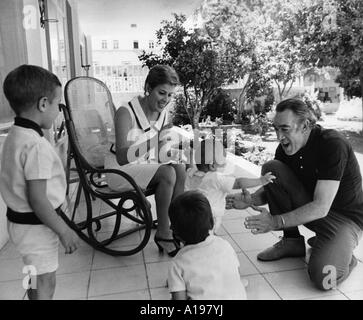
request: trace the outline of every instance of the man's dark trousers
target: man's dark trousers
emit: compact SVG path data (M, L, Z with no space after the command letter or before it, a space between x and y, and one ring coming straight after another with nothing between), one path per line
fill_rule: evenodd
M308 265L308 272L311 279L318 288L322 290L328 290L333 288L347 278L354 262L353 251L358 244L362 231L356 223L343 215L331 210L326 217L305 224L306 227L316 233L316 237ZM292 170L286 165L280 161L276 160L272 160L262 166L262 175L271 172L276 176L276 180L264 187L271 215L287 213L312 201L312 197L306 190ZM284 230L284 235L298 234L297 226L289 229Z

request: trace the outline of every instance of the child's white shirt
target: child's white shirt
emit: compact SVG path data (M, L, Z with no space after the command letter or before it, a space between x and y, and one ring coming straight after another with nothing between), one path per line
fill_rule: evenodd
M35 130L14 125L9 132L3 146L0 177L0 190L4 201L8 207L17 212L33 212L28 200L26 180L34 180L43 179L47 180L47 197L55 209L64 203L66 191L66 180L64 168L61 160L55 150L46 138L39 135Z
M187 175L185 185L185 190L198 190L202 192L207 198L211 206L214 218L221 217L225 214L225 199L226 195L233 192L233 188L236 178L233 176L224 174L218 171L210 171L205 173L194 168L188 168Z
M14 125L10 130L3 146L1 163L0 182L0 191L4 201L8 207L17 212L33 212L28 200L27 189L27 180L41 180L43 179L47 181L47 198L55 209L64 203L66 191L66 179L63 165L61 160L53 147L46 139L33 129ZM14 223L9 221L7 222L9 237L22 257L24 264L33 266L39 275L56 271L58 267L58 256L59 238L57 234L44 224L35 225Z
M239 271L239 261L235 252L231 245L224 239L210 234L203 242L193 245L188 245L182 248L170 263L168 275L168 284L170 292L186 291L188 297L194 300L246 300L246 294L245 289L241 281Z

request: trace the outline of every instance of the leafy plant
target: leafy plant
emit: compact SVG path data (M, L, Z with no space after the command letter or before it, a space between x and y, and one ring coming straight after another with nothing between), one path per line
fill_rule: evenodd
M151 67L156 63L163 63L171 65L175 68L179 76L183 89L185 110L190 118L192 126L196 128L198 127L200 115L210 100L215 94L218 88L225 83L229 75L229 70L226 66L226 64L219 52L212 47L210 39L204 37L196 28L192 31L187 30L184 24L186 19L184 15L180 15L174 14L174 20L170 21L162 20L162 26L157 32L158 43L162 46L161 55L149 54L144 53L138 57L146 66Z
M218 118L221 123L231 123L234 119L234 114L236 113L235 102L231 98L226 91L222 89L218 89L216 93L212 99L207 103L206 108L202 112L201 117L205 117L209 115L213 121Z
M310 92L305 92L302 98L302 100L306 103L309 108L313 113L318 121L319 120L320 120L322 116L322 114L321 107L322 103L318 98L318 92L317 90L314 94L308 93Z

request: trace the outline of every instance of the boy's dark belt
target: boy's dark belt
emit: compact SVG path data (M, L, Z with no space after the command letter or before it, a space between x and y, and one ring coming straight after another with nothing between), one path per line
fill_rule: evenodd
M7 217L9 221L14 223L21 224L36 225L43 224L39 218L38 218L34 212L17 212L12 210L11 208L7 207ZM61 210L61 206L60 206L54 210L59 214L60 214Z

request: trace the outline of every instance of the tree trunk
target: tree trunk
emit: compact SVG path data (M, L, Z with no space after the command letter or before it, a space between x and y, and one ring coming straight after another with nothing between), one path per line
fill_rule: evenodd
M280 85L278 81L276 80L274 80L276 85L277 85L278 93L278 99L277 103L280 103L278 102L282 101L282 94Z
M237 121L241 122L242 116L242 114L245 108L246 97L247 89L250 83L251 76L249 74L246 82L239 95L238 100L237 120Z
M200 117L199 113L195 113L193 116L192 128L194 129L198 129L199 127L199 117Z
M287 96L289 93L292 87L294 81L292 79L289 87L288 90L287 90L285 95Z
M197 100L196 103L194 107L193 113L192 126L193 129L198 129L199 127L199 123L201 111L200 103Z

